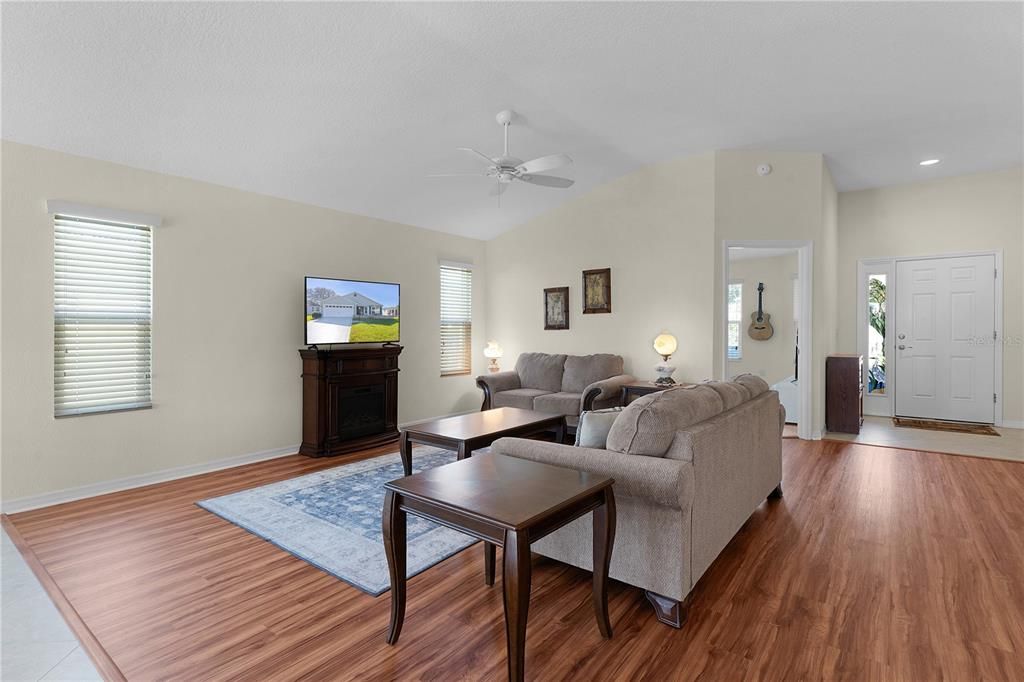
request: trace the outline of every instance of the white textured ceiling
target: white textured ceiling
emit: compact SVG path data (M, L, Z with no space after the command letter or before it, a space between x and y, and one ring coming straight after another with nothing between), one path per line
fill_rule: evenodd
M1022 163L1022 5L1018 3L567 3L393 4L207 3L6 3L2 7L2 136L7 139L410 224L487 239L602 183L653 162L713 149L760 148L825 152L839 189L846 190L1005 167ZM513 132L513 152L524 159L564 150L576 159L574 188L561 190L517 184L498 203L482 178L427 179L426 174L478 167L452 148L469 145L497 155L501 136L493 114L507 106L525 118ZM944 162L924 170L916 161L934 155Z

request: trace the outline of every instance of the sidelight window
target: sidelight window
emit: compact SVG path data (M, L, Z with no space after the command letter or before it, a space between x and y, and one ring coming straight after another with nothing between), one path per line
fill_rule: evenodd
M866 384L867 392L871 394L883 395L886 391L886 367L885 346L886 324L886 296L887 274L869 274L867 280L867 327L868 355Z

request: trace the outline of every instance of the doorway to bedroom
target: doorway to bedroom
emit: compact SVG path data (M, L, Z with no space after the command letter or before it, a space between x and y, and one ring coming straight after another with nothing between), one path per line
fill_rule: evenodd
M803 348L810 349L810 296L808 291L811 260L811 244L802 242L780 241L732 242L724 242L723 265L724 319L721 378L727 379L745 373L761 376L778 394L787 414L784 435L812 438L810 391L810 353L801 353Z

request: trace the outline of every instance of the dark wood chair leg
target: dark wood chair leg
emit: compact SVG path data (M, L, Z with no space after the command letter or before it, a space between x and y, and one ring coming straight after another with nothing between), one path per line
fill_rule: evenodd
M612 628L609 620L607 593L608 574L616 527L616 509L612 487L605 489L604 504L593 511L593 575L592 600L599 629L603 638L608 639L612 638Z
M391 645L397 644L404 620L406 601L406 577L407 573L406 562L407 557L406 544L406 512L400 508L400 497L392 491L388 490L385 497L382 524L383 538L390 577L391 589L391 615L386 642Z
M526 533L508 530L505 534L505 543L503 549L503 587L506 628L508 672L508 679L513 682L520 682L524 681L526 630L530 595L531 569L529 542Z
M654 608L655 613L657 620L678 629L681 628L686 619L686 610L684 604L676 600L648 591L644 591L648 600Z
M485 584L488 586L493 586L495 577L495 545L486 541L483 543L484 551Z
M782 487L780 482L772 492L768 494L768 499L781 499L783 496L783 492Z
M407 432L402 431L400 437L400 446L399 450L403 465L404 474L409 477L412 473L412 444L409 439Z

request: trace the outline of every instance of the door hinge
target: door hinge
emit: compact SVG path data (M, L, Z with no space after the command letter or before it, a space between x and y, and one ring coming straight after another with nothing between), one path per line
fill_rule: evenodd
M995 329L993 332L993 340L996 340L997 338L997 332Z
M993 403L996 404L997 402L997 395L995 392L993 395Z
M998 268L994 268L994 279L997 279L998 277Z

